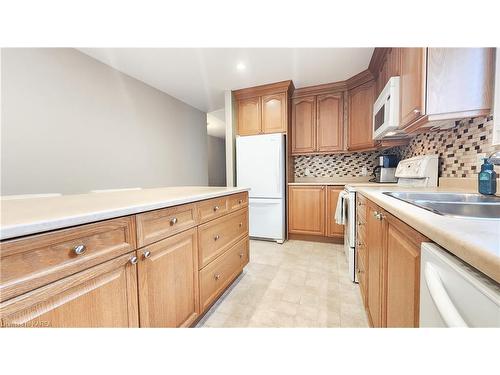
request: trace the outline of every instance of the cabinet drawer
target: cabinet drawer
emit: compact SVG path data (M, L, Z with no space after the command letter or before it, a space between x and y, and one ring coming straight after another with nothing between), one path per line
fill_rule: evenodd
M248 209L246 208L199 226L198 232L199 254L199 268L201 269L229 248L241 238L248 235Z
M195 204L187 204L148 212L136 215L137 231L137 236L138 248L160 240L195 226L197 225L197 216Z
M236 194L228 196L228 207L231 212L235 211L241 208L249 206L248 205L248 194L249 193L246 192L242 193Z
M357 194L356 201L356 211L357 221L366 222L366 198L359 194Z
M4 242L0 246L0 301L3 301L90 267L131 251L136 248L135 234L133 217L125 217L43 234Z
M244 238L213 262L200 271L199 279L200 281L200 304L203 311L218 297L229 284L241 271L248 259L248 255L249 243L248 238Z
M229 211L228 197L220 197L199 202L197 205L198 217L199 223L203 223L214 219L224 215L228 213Z

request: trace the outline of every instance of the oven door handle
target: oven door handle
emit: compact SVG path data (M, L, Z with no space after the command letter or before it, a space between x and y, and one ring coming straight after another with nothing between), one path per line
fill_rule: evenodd
M424 275L427 286L432 299L438 311L445 323L449 327L468 327L466 323L454 305L444 286L437 270L431 263L425 263Z

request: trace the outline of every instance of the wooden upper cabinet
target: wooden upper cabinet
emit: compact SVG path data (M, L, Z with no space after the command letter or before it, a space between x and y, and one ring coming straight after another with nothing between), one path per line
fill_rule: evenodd
M272 133L287 132L287 99L285 93L279 93L281 94L268 95L262 96L262 132L267 134Z
M325 186L289 186L289 232L296 234L321 235L322 237L325 233Z
M292 154L303 153L310 153L315 151L316 147L316 99L313 95L312 97L306 97L295 99L293 100L292 109Z
M139 260L138 265L138 273L140 320L141 327L182 327L191 325L199 314L198 297L198 262L197 239L197 229L193 228L150 245L137 251Z
M380 212L379 208L371 202L368 201L366 223L366 241L365 245L367 253L366 257L367 261L368 280L367 291L367 302L370 320L374 327L382 327L382 295L383 259L384 223L381 216L378 216Z
M129 262L135 253L119 256L119 257L49 284L8 300L0 304L0 316L3 327L58 327L62 328L81 327L138 327L137 287L136 266Z
M289 119L288 101L293 92L294 88L292 81L290 80L265 85L241 89L232 92L237 102L238 121L237 128L237 134L241 136L252 135L276 133L286 133L288 129Z
M328 186L326 196L326 214L325 212L326 220L326 236L331 237L344 237L344 226L336 223L334 217L338 199L339 194L343 189L343 187Z
M387 80L392 77L400 76L401 56L401 48L390 48L387 53L387 59L386 57L387 65Z
M253 135L261 133L261 101L259 97L252 98L242 99L238 101L238 135Z
M405 128L424 115L426 110L425 105L426 48L401 48L400 90L400 128Z
M316 143L316 150L320 152L327 152L342 151L344 148L344 144L343 140L344 134L343 128L344 124L343 117L343 94L325 94L317 96L316 104L317 118L317 128L316 132L317 136Z
M420 251L421 243L427 239L419 233L396 218L389 214L385 214L387 222L386 257L385 284L385 297L384 326L391 327L419 327L419 322L420 266Z
M373 106L375 98L375 85L374 81L370 81L353 89L348 92L348 121L349 125L348 130L348 150L353 151L374 148L374 142L372 136L373 131L372 128Z
M469 117L489 114L492 104L494 60L494 52L492 48L428 48L427 57L427 101L426 114L432 118L433 115L451 114L449 117Z

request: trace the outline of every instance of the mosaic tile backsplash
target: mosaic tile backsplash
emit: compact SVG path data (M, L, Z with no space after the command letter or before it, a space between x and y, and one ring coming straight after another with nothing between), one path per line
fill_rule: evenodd
M334 178L357 177L363 176L363 167L365 167L370 175L377 164L379 154L396 154L403 158L407 158L419 155L436 154L440 155L440 177L475 177L482 163L479 158L489 156L492 152L500 150L500 146L492 146L493 130L493 116L457 121L454 127L448 129L431 131L415 136L407 146L391 148L383 151L347 153L343 154L299 156L294 158L294 165L295 177L330 177ZM500 174L500 166L495 166L496 172Z

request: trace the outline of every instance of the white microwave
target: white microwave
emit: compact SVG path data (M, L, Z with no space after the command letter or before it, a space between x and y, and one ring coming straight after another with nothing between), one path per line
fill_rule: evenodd
M399 99L400 77L391 77L374 104L373 111L373 139L378 140L397 136L404 132L398 130L399 122Z

